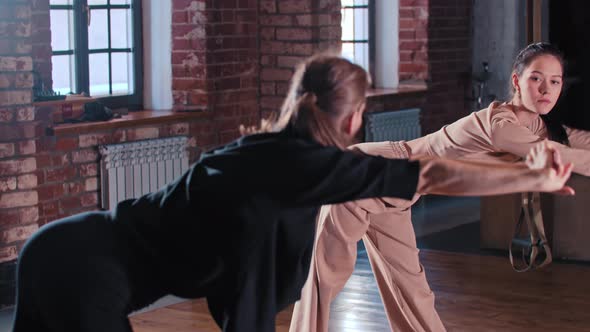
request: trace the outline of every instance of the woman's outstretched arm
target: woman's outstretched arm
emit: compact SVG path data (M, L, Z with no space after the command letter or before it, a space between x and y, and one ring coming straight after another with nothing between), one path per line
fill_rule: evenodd
M565 185L573 168L572 164L563 165L559 151L545 142L534 147L528 155L526 163L508 164L502 164L473 161L462 161L437 158L420 158L420 171L417 192L424 194L435 194L459 196L475 196L496 195L517 192L537 191L542 192L552 192L569 195L574 195L573 189Z

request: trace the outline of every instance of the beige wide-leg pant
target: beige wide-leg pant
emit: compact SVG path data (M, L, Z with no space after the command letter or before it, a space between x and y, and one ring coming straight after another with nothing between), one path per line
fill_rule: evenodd
M434 307L435 298L427 282L424 270L419 261L414 230L411 221L411 205L417 200L417 196L411 201L387 198L377 199L368 199L323 207L318 216L317 234L312 263L307 281L302 291L301 298L295 305L289 332L324 332L328 330L330 303L341 290L353 272L356 259L357 243L362 237L391 326L393 331L446 331ZM407 153L401 143L382 142L361 144L363 152L391 158L407 157Z

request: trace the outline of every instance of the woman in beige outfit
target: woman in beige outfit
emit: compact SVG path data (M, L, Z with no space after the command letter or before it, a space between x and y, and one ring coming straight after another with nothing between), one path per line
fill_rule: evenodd
M314 256L307 282L302 292L300 301L296 303L290 328L291 332L328 331L330 303L344 286L354 269L358 239L363 240L380 292L391 327L395 331L446 331L435 309L435 298L427 282L424 270L419 261L414 231L411 222L411 206L420 197L416 194L411 201L390 198L368 199L323 207L319 214ZM590 136L588 132L554 124L546 116L554 106L562 90L563 58L558 50L546 43L536 43L524 48L515 60L512 77L513 97L509 103L494 102L487 108L469 115L429 135L407 142L383 142L359 144L353 148L369 154L392 158L414 158L422 156L441 156L453 158L468 158L514 162L523 158L534 145L548 138L557 141L550 143L560 152L564 162L574 162L574 172L590 177ZM499 182L499 186L511 184Z

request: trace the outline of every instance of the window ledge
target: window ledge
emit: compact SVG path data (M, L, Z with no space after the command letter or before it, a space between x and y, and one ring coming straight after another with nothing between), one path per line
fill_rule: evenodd
M162 124L185 121L208 116L208 114L205 110L191 111L167 110L145 110L141 111L135 111L121 117L105 121L59 124L47 129L47 134L53 136L61 136L101 131L155 124Z
M390 88L382 89L384 88L372 89L368 89L366 96L368 98L396 95L415 93L421 93L427 91L427 87L426 83L422 82L410 82L406 83L402 82L395 88Z

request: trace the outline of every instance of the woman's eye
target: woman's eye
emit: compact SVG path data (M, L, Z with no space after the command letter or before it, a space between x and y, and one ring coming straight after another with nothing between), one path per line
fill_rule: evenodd
M554 80L550 82L555 85L559 85L562 83L559 81Z
M536 82L540 81L540 78L536 77L535 78L534 76L530 78L531 80Z

